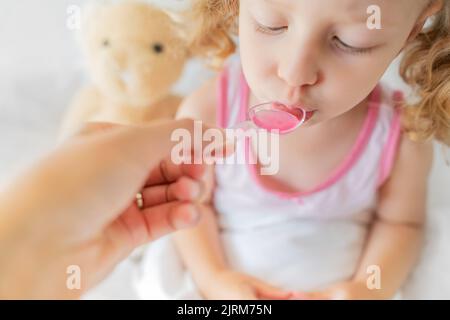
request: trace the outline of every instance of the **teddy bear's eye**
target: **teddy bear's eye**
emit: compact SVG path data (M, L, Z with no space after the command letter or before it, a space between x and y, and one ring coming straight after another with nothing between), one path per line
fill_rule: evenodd
M159 54L163 52L164 50L164 46L160 43L156 43L152 45L152 48L155 53Z
M110 46L110 42L109 39L104 39L102 43L102 46L105 47L109 47Z

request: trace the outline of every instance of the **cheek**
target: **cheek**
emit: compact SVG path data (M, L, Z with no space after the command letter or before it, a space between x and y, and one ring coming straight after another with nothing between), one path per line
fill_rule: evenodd
M252 73L256 73L267 76L267 73L273 64L273 53L274 47L271 38L256 31L251 18L243 13L240 17L239 25L240 53L242 63L246 69Z
M259 61L260 56L258 55L260 44L257 43L252 35L252 31L250 26L241 24L239 32L240 44L239 48L242 65L244 66L246 70L253 72L260 69L259 68L261 64Z
M276 78L277 78L275 56L267 47L270 41L262 40L259 35L255 33L252 26L247 26L240 29L240 44L239 51L243 70L245 77L252 92L258 99L267 99L276 88L277 87Z
M356 57L352 58L352 64L340 62L329 63L326 67L325 79L323 85L322 97L328 101L328 104L333 104L336 106L326 108L332 112L342 113L357 105L369 95L373 89L378 83L393 59L389 54L381 53L365 57Z
M326 114L331 117L336 117L348 111L356 106L368 96L377 83L377 80L369 79L366 75L360 78L355 75L352 78L352 74L344 73L334 79L331 79L326 85L323 95L324 101L326 105L323 105Z

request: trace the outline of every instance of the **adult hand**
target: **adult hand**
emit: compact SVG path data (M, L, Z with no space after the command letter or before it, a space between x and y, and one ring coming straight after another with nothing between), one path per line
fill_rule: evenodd
M204 207L197 199L201 196L201 184L200 179L204 169L202 165L174 165L167 157L175 144L170 138L173 130L183 128L193 135L194 125L192 120L180 120L139 127L115 127L95 133L89 133L68 141L39 163L0 196L0 298L76 298L103 279L110 271L136 247L178 229L192 226L199 218ZM70 270L80 271L81 289L72 287ZM140 209L136 206L135 195L142 190L144 198L144 208Z

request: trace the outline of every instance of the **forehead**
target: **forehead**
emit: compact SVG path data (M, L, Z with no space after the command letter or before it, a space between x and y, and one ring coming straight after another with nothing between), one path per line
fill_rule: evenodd
M306 14L319 18L329 16L337 19L341 19L365 22L369 16L373 11L367 11L374 6L380 9L381 16L385 24L394 25L406 19L416 19L427 0L312 0L243 0L248 2L253 6L260 6L269 7L276 12L281 12L291 16Z

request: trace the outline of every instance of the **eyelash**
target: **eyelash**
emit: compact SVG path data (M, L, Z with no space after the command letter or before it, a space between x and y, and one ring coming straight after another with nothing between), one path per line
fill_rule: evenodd
M256 31L266 34L271 35L276 35L281 34L281 31L285 30L289 27L279 27L273 28L256 23Z
M332 40L335 48L342 51L346 53L358 55L366 54L370 53L373 49L374 48L359 48L348 45L336 36L332 38ZM256 31L264 34L271 35L277 35L281 34L283 30L287 30L289 28L285 26L274 28L269 27L256 23Z
M332 40L336 48L344 52L351 54L359 55L366 54L370 53L374 48L360 48L349 46L336 36L334 36Z

